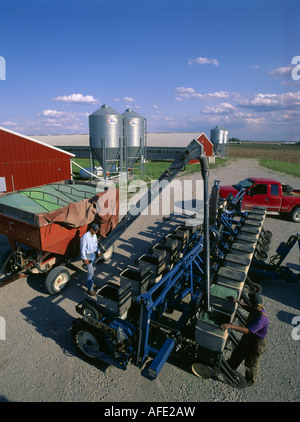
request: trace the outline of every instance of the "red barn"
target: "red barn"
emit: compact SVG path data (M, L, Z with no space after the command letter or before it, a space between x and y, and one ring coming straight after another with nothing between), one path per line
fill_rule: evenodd
M71 179L71 167L70 158L75 156L74 155L26 136L20 134L1 127L0 128L0 192L10 192L65 180Z
M197 139L203 146L203 152L206 157L213 157L214 147L212 143L203 132ZM191 164L198 162L198 160L192 160L188 163Z

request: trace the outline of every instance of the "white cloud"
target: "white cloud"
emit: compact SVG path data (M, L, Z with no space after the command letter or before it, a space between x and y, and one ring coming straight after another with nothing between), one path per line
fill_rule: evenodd
M51 109L46 109L39 114L42 118L41 123L41 128L46 127L48 131L50 127L51 128L62 128L64 131L67 130L74 132L75 131L82 131L86 125L88 114L90 113L84 112L60 111Z
M184 97L191 97L195 95L196 93L196 91L192 88L181 87L177 87L176 90L176 92L179 96Z
M205 107L202 111L202 113L209 114L218 114L225 115L234 113L235 109L235 107L228 103L222 103L214 107L208 107L210 106Z
M4 121L6 122L2 122L2 125L7 126L17 126L17 124L13 122L9 121Z
M270 71L269 73L275 78L291 78L292 67L290 64L289 66L277 68Z
M60 111L49 109L43 111L39 114L43 117L50 118L67 118L69 119L81 117L86 117L90 114L86 112L80 112L82 113L77 112L67 111Z
M221 91L220 91L209 93L204 94L198 93L193 88L189 87L188 88L184 87L177 87L176 90L177 97L174 98L178 101L179 101L183 99L184 98L194 98L206 101L211 100L216 100L234 98L239 98L240 94L235 92Z
M211 64L217 66L219 66L219 63L217 59L211 58L198 57L198 58L193 59L189 59L188 62L189 65L197 64L200 65L207 64Z
M300 108L300 91L294 93L288 92L281 94L265 94L259 93L249 99L241 101L238 105L240 107L252 109L259 111L267 111L280 110Z
M43 111L40 114L41 116L51 118L56 117L54 118L65 116L69 113L65 112L62 112L55 110L48 109Z
M130 97L123 97L123 99L126 103L127 102L131 103L136 101L134 98Z
M99 100L94 98L92 95L87 95L85 96L79 93L78 94L74 94L63 96L59 96L53 99L56 101L66 102L71 103L90 104L94 104L99 103Z
M263 125L261 124L265 123L266 119L263 117L245 117L244 120L250 125Z

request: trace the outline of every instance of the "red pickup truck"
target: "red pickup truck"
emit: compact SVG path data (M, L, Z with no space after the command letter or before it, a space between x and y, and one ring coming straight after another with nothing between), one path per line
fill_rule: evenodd
M282 214L289 215L294 222L300 222L300 189L294 189L288 185L279 182L273 179L267 178L250 177L250 178L245 179L234 185L220 186L220 197L226 199L229 194L236 195L241 189L245 189L242 205L242 210L251 210L255 206L263 206L267 207L267 211Z

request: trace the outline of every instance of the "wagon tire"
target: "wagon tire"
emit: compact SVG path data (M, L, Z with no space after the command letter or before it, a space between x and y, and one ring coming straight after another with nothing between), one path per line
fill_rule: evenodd
M68 283L70 280L70 274L67 268L63 266L58 266L49 271L45 281L45 286L49 294L53 295L57 294L61 292L66 288Z
M300 223L300 207L298 207L294 208L291 212L291 217L292 221L297 222L295 223Z

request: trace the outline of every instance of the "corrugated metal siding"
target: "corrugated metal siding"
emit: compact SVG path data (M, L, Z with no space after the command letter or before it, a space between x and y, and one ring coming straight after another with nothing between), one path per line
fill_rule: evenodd
M66 155L65 153L36 142L31 141L15 134L0 130L0 177L5 177L7 192L18 190L60 181L71 178L70 155Z

